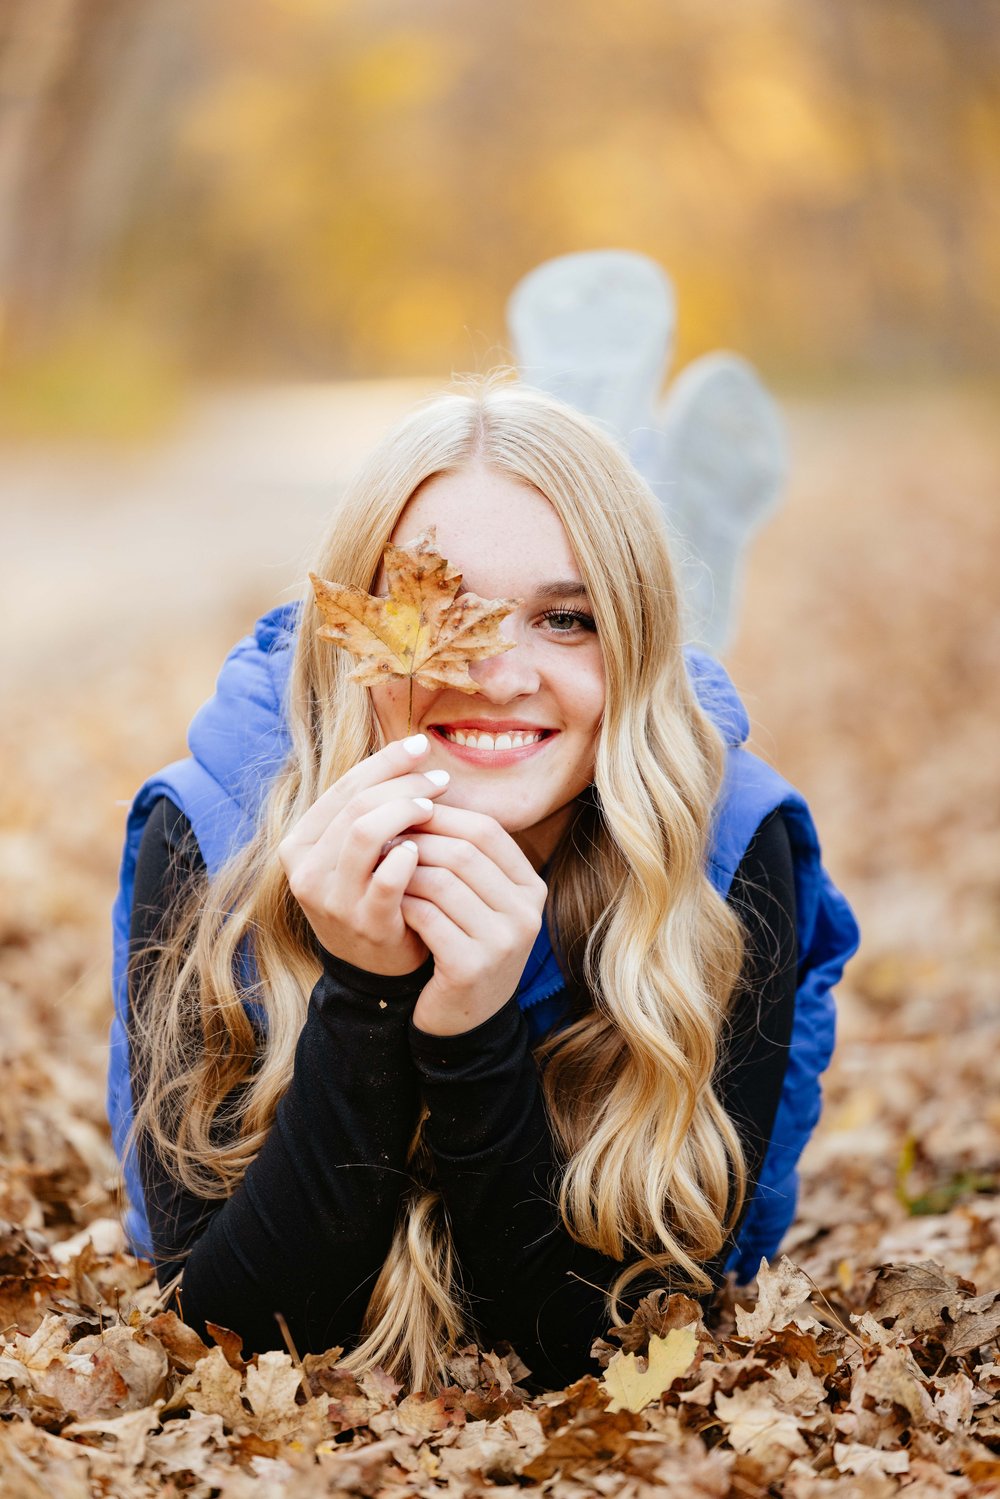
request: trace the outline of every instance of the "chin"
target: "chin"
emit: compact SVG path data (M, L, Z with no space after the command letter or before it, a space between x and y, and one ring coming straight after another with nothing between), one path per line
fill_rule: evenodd
M503 829L512 835L530 828L540 819L522 804L515 808L506 802L498 802L488 796L463 799L458 803L470 811L492 817Z

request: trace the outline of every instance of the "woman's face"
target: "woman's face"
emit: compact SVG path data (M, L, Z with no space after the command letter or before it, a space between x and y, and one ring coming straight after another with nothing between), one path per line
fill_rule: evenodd
M597 736L604 705L604 673L600 647L575 555L555 510L539 491L490 469L476 466L428 480L408 503L390 539L404 545L428 526L436 526L436 550L463 574L463 588L485 598L520 598L522 604L500 624L501 634L515 642L515 648L469 666L477 693L414 685L412 733L426 732L432 749L425 766L447 769L452 779L440 802L490 815L513 836L537 869L548 859L572 813L572 802L593 781ZM396 679L370 689L377 718L386 741L404 737L407 731L408 682Z

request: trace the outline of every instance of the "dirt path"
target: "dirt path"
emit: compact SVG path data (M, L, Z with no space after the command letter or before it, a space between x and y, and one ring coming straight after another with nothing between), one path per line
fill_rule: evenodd
M279 600L298 585L306 552L322 529L329 501L384 428L431 388L428 383L402 381L322 387L265 389L205 396L194 405L176 431L153 448L140 452L0 453L0 500L5 538L0 570L0 595L6 620L0 686L7 689L106 669L167 638L181 619L199 625L224 617L240 599Z

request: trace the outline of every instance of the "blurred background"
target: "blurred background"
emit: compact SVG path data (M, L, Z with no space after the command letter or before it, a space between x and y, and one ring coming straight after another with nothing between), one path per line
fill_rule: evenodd
M8 429L138 428L190 377L321 379L433 374L482 364L504 345L503 302L516 279L549 255L612 243L647 253L670 268L682 304L680 359L722 343L738 348L784 382L968 377L995 371L1000 299L998 33L990 0L846 0L833 7L816 0L626 0L617 8L582 0L471 6L450 0L221 0L6 0L0 23L4 139L0 156L0 301L6 357L19 378L3 394Z
M444 0L6 0L0 13L0 503L3 507L0 782L0 1216L63 1234L107 1211L111 1164L101 1113L108 990L108 921L126 805L143 777L184 750L184 731L228 648L264 609L295 594L333 495L384 425L451 375L511 361L503 306L516 281L548 256L614 246L652 255L672 276L680 309L675 369L720 346L750 357L782 406L792 454L785 504L754 544L729 668L753 718L753 744L810 798L831 872L858 912L865 943L841 987L841 1042L792 1252L848 1290L867 1264L928 1249L961 1273L1000 1284L1000 1021L1000 834L997 787L1000 521L1000 29L988 0L742 0L581 0L475 6Z

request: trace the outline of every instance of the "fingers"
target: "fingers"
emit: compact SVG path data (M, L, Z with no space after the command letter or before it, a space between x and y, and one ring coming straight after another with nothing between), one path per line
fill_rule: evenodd
M422 940L438 962L446 961L450 972L456 976L468 977L465 971L476 961L482 962L483 948L460 927L435 903L419 897L403 894L400 907L404 921Z
M427 796L414 797L401 797L376 805L371 811L353 818L341 829L339 818L314 848L314 855L320 867L336 867L340 878L351 888L360 889L379 867L386 844L428 821L433 811L433 804Z
M415 843L408 839L392 847L373 872L370 880L366 899L367 913L373 922L386 921L399 912L403 893L416 872L418 855Z
M333 821L353 799L381 785L404 780L420 787L408 794L429 796L440 793L444 786L433 787L418 769L426 759L428 747L427 736L421 734L402 740L394 741L344 774L315 801L298 822L288 838L298 846L317 842ZM407 795L406 788L397 787L394 795Z
M511 907L512 899L523 899L527 887L516 884L498 865L474 844L463 838L441 836L424 831L413 831L412 838L418 852L420 869L432 875L449 871L463 881L491 909L498 912L505 911Z
M472 938L481 937L491 924L496 925L498 917L509 920L508 913L501 908L492 908L459 877L446 868L422 868L417 865L406 888L406 896L433 904L441 912L466 936Z
M279 852L284 855L286 874L294 868L297 878L292 890L298 897L314 895L314 888L325 886L328 875L334 874L339 885L359 900L365 883L378 865L387 844L429 819L434 805L427 797L398 797L376 806L366 814L351 819L346 809L315 844L289 848L284 844Z
M491 817L457 808L435 804L432 818L422 825L424 832L467 841L473 845L498 867L515 884L536 890L542 882L529 861L508 833Z
M382 843L399 834L411 825L425 822L430 811L432 798L441 796L447 788L447 772L430 771L426 774L415 773L388 781L359 792L336 811L333 802L328 802L324 813L325 823L312 817L323 799L314 804L279 847L279 855L286 867L312 855L331 867L338 862L343 846L349 841L356 850L358 838L364 843L366 830L388 828ZM372 814L393 806L397 810L373 819ZM374 867L381 845L377 845L376 856L368 865L369 870ZM303 827L310 822L312 828L303 835ZM403 815L408 808L413 816Z
M474 942L480 952L492 954L492 960L503 962L511 953L531 946L541 925L546 887L537 877L534 891L510 881L480 850L462 840L440 838L418 833L409 841L417 847L420 859L407 885L401 909L407 921L408 901L416 901L424 929L418 931L438 957L446 956L438 939L432 944L426 933L436 923L433 914L425 908L432 905L453 926L451 937L459 935ZM446 862L425 863L427 854Z
M415 743L395 742L350 771L317 800L278 847L278 855L292 893L324 950L371 971L390 974L413 971L428 953L419 936L404 923L399 903L417 864L417 849L402 835L431 817L434 797L444 793L449 779L443 770L422 774L416 765L427 749L425 736L414 736Z
M423 871L418 868L401 900L400 908L404 921L420 937L436 960L439 980L458 988L498 982L506 998L513 992L541 923L541 912L533 912L525 903L517 913L502 915L492 911L456 877L445 871ZM431 875L438 876L432 898L417 892L426 889L426 878Z

